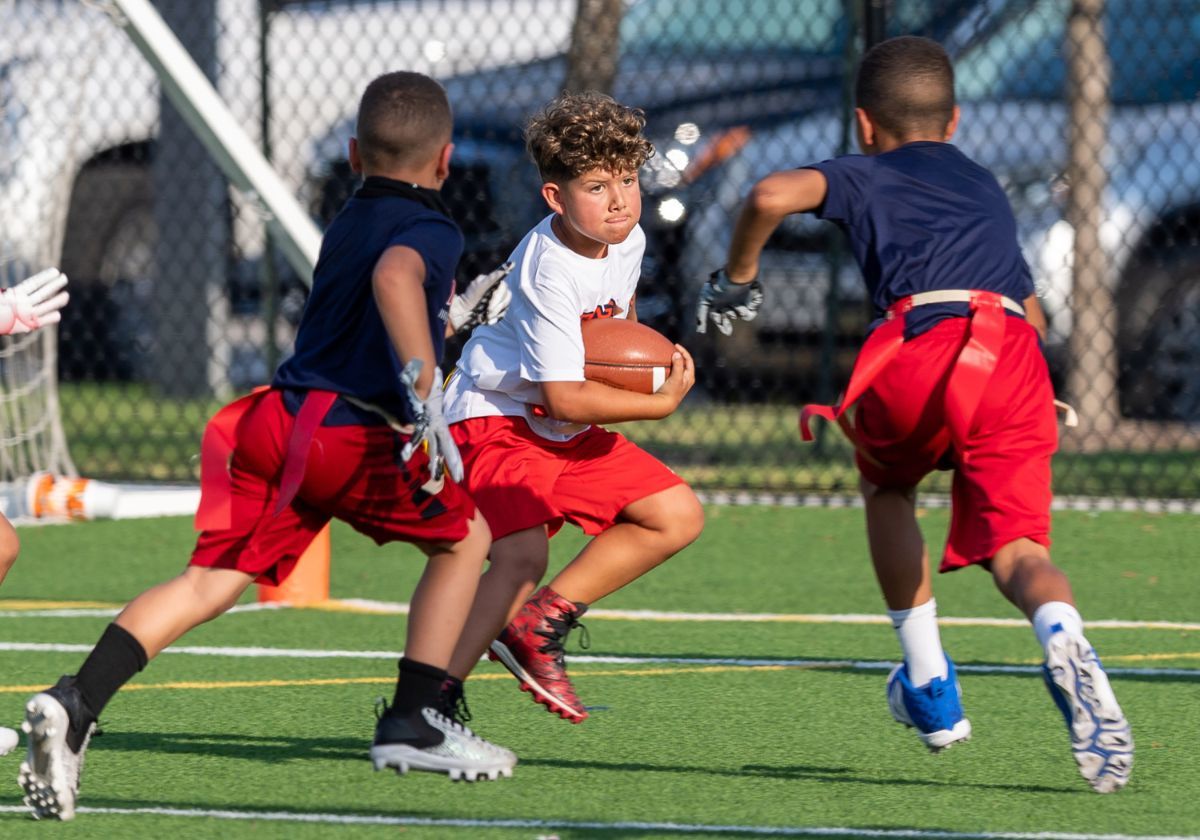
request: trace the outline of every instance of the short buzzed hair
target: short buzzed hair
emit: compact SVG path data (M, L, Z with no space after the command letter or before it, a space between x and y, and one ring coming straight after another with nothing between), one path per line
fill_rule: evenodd
M421 165L438 153L452 137L452 113L445 91L436 81L420 73L399 71L379 76L368 85L361 99L357 116L356 133L360 155L365 167L372 170L385 171Z
M866 53L860 66L855 89L856 105L864 110L881 130L902 140L916 134L941 132L952 119L955 103L953 67L945 50L935 41L919 36L901 36L882 41Z

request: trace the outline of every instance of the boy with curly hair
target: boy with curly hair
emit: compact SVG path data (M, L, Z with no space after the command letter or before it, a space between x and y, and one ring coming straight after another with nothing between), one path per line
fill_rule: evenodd
M636 319L635 297L644 248L638 170L654 150L642 134L644 114L597 93L563 94L532 119L525 131L527 146L543 180L541 194L552 212L518 244L510 260L512 301L505 319L475 330L447 387L446 416L465 463L465 487L487 520L494 536L489 569L482 577L472 610L451 662L443 692L443 712L469 718L462 700L462 682L485 651L503 663L547 710L577 724L588 716L563 667L563 642L589 604L635 580L692 542L703 528L703 511L693 491L661 462L601 423L663 418L673 412L694 383L693 361L685 349L677 344L669 377L655 394L639 394L584 379L583 320L611 317ZM548 585L533 593L547 568L550 539L568 520L594 538Z

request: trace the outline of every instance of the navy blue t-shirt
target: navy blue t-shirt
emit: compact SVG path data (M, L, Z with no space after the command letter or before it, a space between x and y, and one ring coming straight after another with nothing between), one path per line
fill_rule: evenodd
M294 413L299 402L297 391L320 389L347 395L379 407L405 422L412 420L399 378L401 368L373 295L372 276L377 261L389 247L400 245L414 249L424 260L426 312L437 360L442 356L449 301L453 293L455 269L463 249L463 235L451 218L400 194L381 194L377 189L367 198L361 193L350 199L326 230L314 274L313 286L296 336L294 354L279 367L272 385L289 391L288 407ZM325 425L380 424L381 417L339 399L325 420Z
M1021 303L1034 291L1032 276L1018 245L1015 219L1006 196L993 175L947 142L913 142L877 156L846 155L807 167L822 172L829 188L816 216L835 222L846 231L878 316L871 329L880 324L885 310L895 301L918 292L953 289L994 291ZM948 316L967 316L967 304L937 304L919 307L906 316L906 337L917 336Z

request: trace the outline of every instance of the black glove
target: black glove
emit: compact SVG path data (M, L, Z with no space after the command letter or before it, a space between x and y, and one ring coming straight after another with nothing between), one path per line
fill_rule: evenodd
M764 299L761 283L756 279L744 284L733 283L729 278L724 267L712 273L700 291L696 326L697 332L702 334L706 332L707 323L710 319L723 335L731 335L734 320L753 321Z

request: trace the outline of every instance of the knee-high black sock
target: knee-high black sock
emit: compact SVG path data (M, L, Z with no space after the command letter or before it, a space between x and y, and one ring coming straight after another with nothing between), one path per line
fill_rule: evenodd
M119 625L110 623L76 675L76 685L88 709L97 717L115 693L130 679L144 668L148 660L145 649L135 637Z
M427 706L436 708L436 703L442 684L447 678L447 671L405 657L399 661L399 673L392 706L393 713L403 715Z

